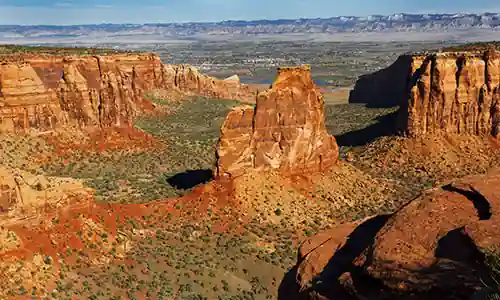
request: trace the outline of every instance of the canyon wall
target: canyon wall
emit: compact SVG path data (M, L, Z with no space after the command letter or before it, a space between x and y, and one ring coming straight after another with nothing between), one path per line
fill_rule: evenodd
M350 103L365 103L372 107L387 107L400 105L399 115L394 125L397 129L412 137L428 134L444 133L455 134L466 134L486 136L498 136L500 128L500 53L492 49L456 52L442 52L427 54L413 54L403 55L392 65L385 69L360 77L350 95Z
M408 100L407 84L408 86L408 79L411 75L411 71L410 67L412 60L412 56L402 55L395 62L388 67L369 74L365 74L359 77L355 84L354 88L350 91L349 100L350 103L367 103L369 107L392 107L400 104Z
M256 91L234 80L221 80L200 74L196 68L188 65L164 65L156 54L147 54L125 53L110 55L74 55L70 56L52 55L21 54L0 56L0 131L25 131L29 129L46 130L53 129L60 125L75 125L81 128L97 126L102 127L131 125L133 117L142 109L152 104L143 98L146 93L158 89L177 91L189 95L198 95L213 98L221 98L245 101L253 101Z
M407 110L408 117L407 132L410 136L418 136L423 134L440 132L461 134L488 135L498 136L500 128L500 55L495 51L483 51L485 52L453 53L440 53L432 55L420 56L416 55L412 57L411 68L412 76L409 81L409 98Z
M338 147L334 137L328 135L325 125L323 96L311 79L309 66L285 68L279 68L277 78L269 89L258 94L255 109L249 106L237 107L230 112L221 128L221 135L216 150L217 163L214 175L236 177L251 169L258 170L276 169L286 175L305 174L326 170L337 162L338 154Z

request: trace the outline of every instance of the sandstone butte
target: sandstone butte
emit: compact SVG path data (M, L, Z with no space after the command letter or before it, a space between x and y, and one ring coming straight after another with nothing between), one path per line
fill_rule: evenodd
M230 112L221 128L221 135L217 146L215 176L229 177L233 178L241 175L248 170L277 170L286 175L298 175L324 171L331 167L337 162L338 154L338 147L334 137L329 135L325 126L324 111L324 102L322 94L312 81L309 66L279 68L276 79L270 88L258 94L255 108L248 106L237 107Z
M149 103L143 97L149 92L156 90L175 91L188 94L245 101L254 99L256 92L246 85L241 84L238 80L220 80L200 74L196 68L188 65L167 65L162 63L159 56L146 53L123 53L110 55L80 55L20 54L0 56L0 132L11 131L21 132L30 129L51 130L59 126L75 125L81 128L94 127L125 126L130 125L135 115Z

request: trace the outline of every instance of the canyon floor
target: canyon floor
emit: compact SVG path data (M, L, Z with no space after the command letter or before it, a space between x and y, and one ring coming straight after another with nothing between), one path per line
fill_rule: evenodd
M95 189L97 203L71 204L70 212L52 214L40 223L35 221L27 227L7 230L4 235L13 237L9 247L22 254L38 252L40 264L19 265L18 276L1 278L3 295L41 295L49 292L54 298L127 299L168 299L177 296L181 299L274 299L278 297L280 283L285 273L295 265L300 242L324 229L346 221L358 220L376 214L391 212L421 192L449 179L469 174L483 172L500 161L500 152L490 145L479 144L480 139L459 137L455 140L433 140L417 142L400 137L377 137L384 118L390 118L396 108L368 108L362 104L326 104L326 122L330 132L336 136L341 147L340 167L321 176L284 181L280 176L251 174L237 183L238 187L218 186L198 187L211 180L211 170L215 162L214 149L222 122L227 113L238 102L216 99L192 98L176 103L155 99L158 104L169 107L168 113L145 116L136 121L136 130L108 132L85 136L85 142L75 143L73 138L62 133L51 133L35 136L2 136L1 162L4 166L23 169L34 174L74 178ZM26 271L36 275L38 288L24 287L20 278ZM118 241L111 241L106 238L114 231L118 232ZM57 254L58 263L44 254Z
M74 194L60 198L32 216L5 223L0 230L0 296L10 299L25 299L31 296L47 299L292 299L285 275L292 276L297 260L297 250L303 241L321 232L349 222L359 223L367 217L392 213L427 190L440 188L461 177L486 173L500 162L500 146L497 140L464 135L430 136L413 139L395 135L392 126L398 107L374 107L361 103L347 103L348 89L364 67L357 61L335 87L345 89L332 91L325 85L325 121L329 133L335 137L340 147L338 166L322 174L284 178L274 173L249 172L235 181L223 180L213 181L212 173L215 163L215 148L224 119L230 110L241 103L231 100L194 97L174 100L153 95L149 97L157 109L136 119L132 129L109 129L75 135L75 131L51 131L28 135L0 134L0 176L9 177L11 172L21 173L33 191L42 193L41 184L49 188L63 177ZM318 80L336 80L326 66L316 74ZM379 49L367 57L367 62L377 60L383 51ZM267 79L267 74L250 78L256 85ZM86 186L93 189L89 196L80 196ZM342 68L349 69L356 58L343 63ZM1 214L9 207L0 201ZM402 51L412 47L391 45ZM356 51L349 47L347 51L356 56ZM392 47L387 56L394 56ZM214 74L225 73L215 69Z

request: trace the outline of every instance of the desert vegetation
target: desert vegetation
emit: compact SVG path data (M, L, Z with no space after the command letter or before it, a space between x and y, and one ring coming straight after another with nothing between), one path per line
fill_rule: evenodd
M498 41L492 41L490 42L480 42L470 43L462 45L459 45L447 47L442 47L442 51L450 52L459 51L478 51L490 49L500 49L500 42Z
M217 100L200 98L192 98L181 103L174 103L155 97L154 102L160 105L168 105L168 109L171 113L152 116L145 116L136 120L136 128L157 137L159 141L156 151L147 151L131 152L127 149L115 151L84 153L80 151L73 151L43 166L43 172L52 175L73 177L86 180L90 186L96 189L98 198L108 202L133 203L146 202L181 195L199 183L206 182L211 179L211 170L215 164L214 151L221 125L227 113L238 102L221 99Z

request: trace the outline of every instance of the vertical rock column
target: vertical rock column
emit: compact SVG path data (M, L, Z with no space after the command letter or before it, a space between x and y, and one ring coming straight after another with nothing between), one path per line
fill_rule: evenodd
M338 158L338 147L334 137L328 135L324 118L324 103L322 94L312 81L308 66L283 68L278 69L278 77L269 89L260 93L257 97L255 109L244 107L237 108L230 112L221 129L221 137L218 144L216 154L217 158L216 175L239 176L249 169L265 170L276 169L285 175L304 174L326 171L336 163Z

